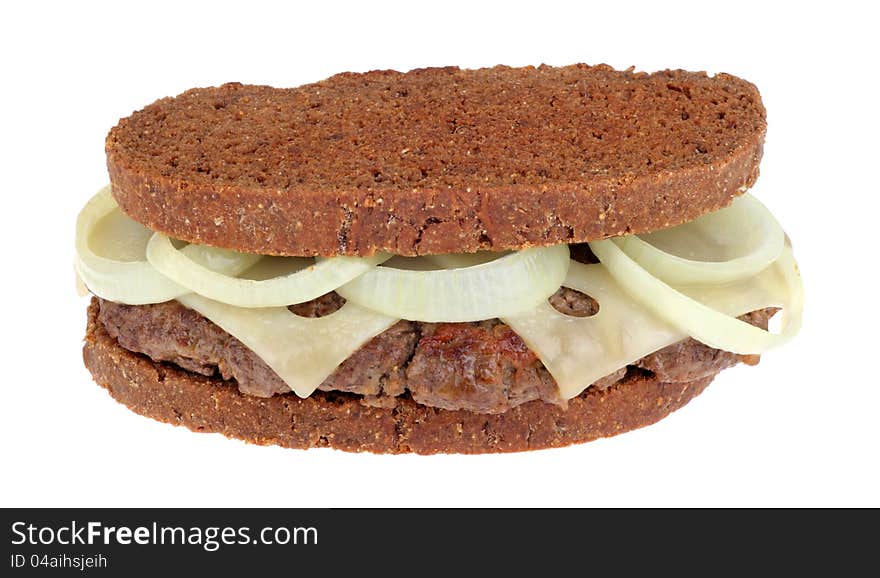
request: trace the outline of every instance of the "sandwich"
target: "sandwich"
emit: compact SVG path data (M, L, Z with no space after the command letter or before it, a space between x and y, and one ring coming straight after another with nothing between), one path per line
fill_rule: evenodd
M789 340L799 329L804 296L790 241L773 215L748 191L757 180L766 129L765 111L757 87L733 75L669 70L649 73L580 64L560 67L439 68L342 74L291 89L228 83L161 99L120 120L105 142L110 183L85 204L77 220L75 269L91 296L83 354L86 367L111 396L138 414L201 432L216 432L254 444L380 453L481 453L532 450L586 442L653 424L700 394L720 371L742 362L754 366L763 352Z

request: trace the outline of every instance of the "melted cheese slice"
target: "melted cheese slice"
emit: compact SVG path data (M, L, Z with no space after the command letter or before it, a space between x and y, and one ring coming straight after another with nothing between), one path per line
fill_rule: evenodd
M546 301L531 311L502 318L539 358L557 382L564 398L575 397L597 380L649 354L688 337L685 333L658 317L629 296L601 264L587 265L572 261L564 285L592 296L599 304L598 314L583 318L568 316L557 311ZM349 302L333 314L319 318L299 317L283 307L265 308L241 308L214 301L196 294L187 294L177 298L182 304L197 311L245 344L270 366L298 396L307 397L346 359L369 340L392 326L397 320ZM722 286L676 287L679 291L727 315L737 316L767 307L787 307L792 297L788 281L794 261L787 246L779 260L754 277Z
M574 317L558 312L546 301L532 311L502 318L540 359L559 385L561 395L567 399L575 397L597 380L651 353L688 337L685 333L677 329L629 297L601 264L587 265L572 261L564 286L580 291L593 297L599 304L599 311L591 317ZM727 315L737 316L767 307L785 307L791 299L786 269L795 266L788 247L778 261L751 278L722 286L676 287L679 291Z
M372 338L391 327L398 319L376 313L349 302L332 314L318 318L306 318L294 314L284 307L258 308L241 308L214 301L191 292L178 298L182 304L198 312L241 341L263 360L299 397L308 397L341 363Z

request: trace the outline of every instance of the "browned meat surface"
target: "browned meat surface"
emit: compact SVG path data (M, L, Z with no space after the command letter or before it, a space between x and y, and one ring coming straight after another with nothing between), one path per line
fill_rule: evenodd
M552 377L540 361L510 328L497 320L474 323L426 323L401 321L360 348L318 387L325 391L341 391L362 395L368 405L393 406L396 396L409 395L420 404L447 409L462 409L479 413L500 413L525 402L536 399L563 405ZM236 382L243 393L265 397L290 392L289 388L255 353L207 319L175 301L151 305L131 306L100 300L99 320L122 347L203 375L217 375ZM684 382L713 374L742 360L753 364L757 360L713 349L689 338L638 360L633 366L653 373L663 382ZM596 302L587 295L563 288L549 300L559 311L578 316L593 315L597 310ZM333 313L345 300L332 292L316 300L290 308L297 314L312 317ZM764 310L742 317L751 323L765 328L772 310ZM625 367L592 385L601 388L611 386L626 375Z

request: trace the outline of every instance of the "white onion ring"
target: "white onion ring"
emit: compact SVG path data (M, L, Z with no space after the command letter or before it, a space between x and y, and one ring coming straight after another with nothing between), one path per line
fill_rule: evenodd
M179 297L191 291L158 272L146 259L146 248L153 232L125 215L118 207L107 186L99 191L84 207L77 220L75 270L91 292L107 300L134 305L163 302ZM261 257L204 246L188 245L181 250L189 259L220 274L237 275L254 265Z
M429 255L423 256L427 261L437 265L437 268L444 268L448 269L470 267L492 261L502 257L511 252L497 252L481 251L474 253L456 253Z
M162 302L175 298L188 291L156 271L143 257L137 258L138 248L145 246L151 232L140 224L121 214L108 186L100 190L83 208L77 217L75 268L79 276L92 293L107 300L135 305ZM103 242L101 249L103 254L98 254L92 248L91 237L104 219L113 216L114 211L119 213L116 225L126 232L112 245Z
M654 276L672 285L722 284L753 276L774 262L782 252L786 240L782 228L767 208L751 195L745 193L726 208L704 215L689 223L641 236L632 235L610 239L626 254ZM660 249L655 243L675 247L677 253L687 252L708 255L713 260L699 260L689 259Z
M742 355L759 354L772 347L780 345L793 337L800 328L803 303L803 291L799 274L790 249L786 247L779 259L785 260L786 282L789 286L789 300L783 306L782 328L780 334L774 334L715 310L679 291L655 277L628 256L611 239L589 243L592 251L625 291L634 299L677 328L708 346Z
M183 251L176 249L168 237L158 232L151 237L146 249L147 260L158 271L181 286L210 299L238 307L279 307L309 301L327 293L363 274L391 256L382 252L367 258L337 257L322 260L309 266L278 277L262 280L239 278L221 273L197 262ZM244 254L214 249L231 258Z
M526 249L481 264L452 269L420 271L378 266L336 290L346 299L373 310L393 317L428 322L469 322L515 314L535 307L555 292L564 280L569 266L569 250L567 245Z

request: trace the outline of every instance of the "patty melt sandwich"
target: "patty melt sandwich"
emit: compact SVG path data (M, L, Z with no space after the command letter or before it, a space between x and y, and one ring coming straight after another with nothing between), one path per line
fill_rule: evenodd
M164 98L121 120L105 139L110 184L87 203L77 221L76 270L91 294L83 359L97 382L133 411L155 419L262 444L375 452L468 453L519 451L585 442L654 423L698 395L719 371L739 363L756 364L760 353L789 339L799 328L803 292L789 241L772 214L747 191L756 181L766 128L764 107L755 86L734 76L669 70L650 74L601 66L448 68L340 74L313 84L284 89L231 83ZM768 320L780 311L780 330L768 331Z

